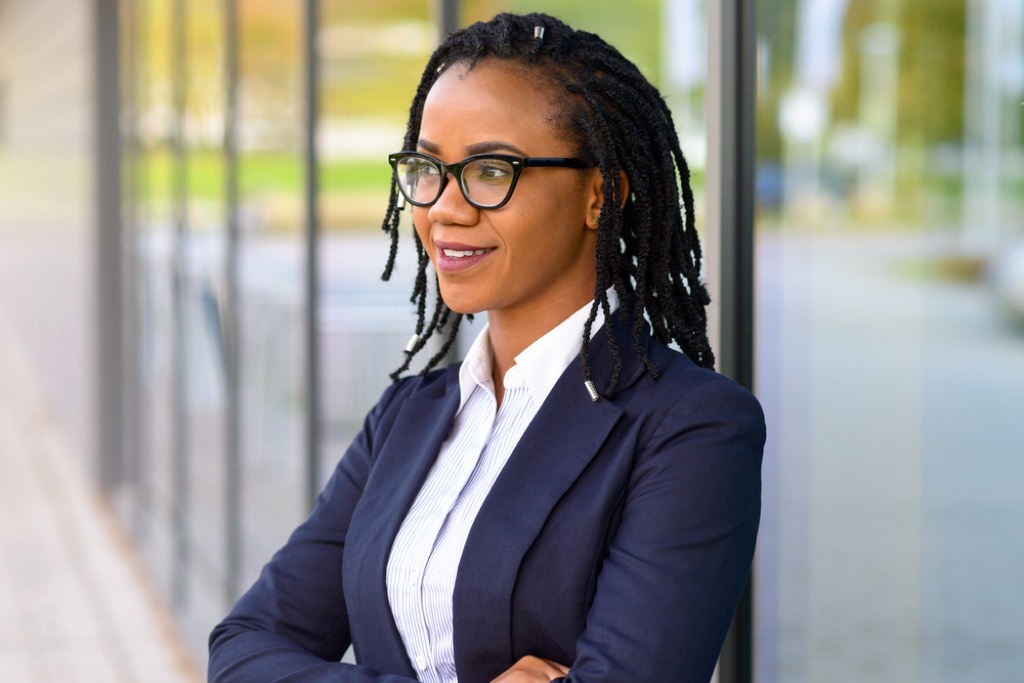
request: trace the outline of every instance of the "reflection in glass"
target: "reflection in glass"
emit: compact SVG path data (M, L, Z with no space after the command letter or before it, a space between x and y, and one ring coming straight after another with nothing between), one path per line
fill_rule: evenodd
M170 20L172 3L168 0L145 0L136 4L134 21L127 25L134 29L135 67L132 90L134 97L134 164L131 171L133 231L134 279L132 286L134 311L129 318L136 321L135 355L138 401L129 408L128 419L134 422L138 437L127 457L132 460L136 479L136 518L137 538L152 576L164 595L171 596L176 564L173 533L175 528L175 498L173 488L175 413L174 403L173 292L174 216L172 210L173 181L174 112Z
M815 0L775 3L771 13L760 13L757 198L758 386L771 426L765 457L765 508L756 573L757 681L1011 681L1024 667L1021 641L1024 592L1016 588L1024 562L1024 508L1017 483L1024 478L1020 455L1024 439L1024 332L1003 311L988 277L1020 239L1022 161L1020 85L1024 30L1019 3L976 2L890 3Z
M437 32L430 15L432 3L424 0L356 4L331 0L322 4L322 24L317 38L320 61L320 128L318 139L320 193L318 207L323 229L320 254L320 309L318 314L321 373L321 470L318 481L322 485L361 426L365 416L389 382L388 375L402 362L402 350L413 328L413 309L408 302L415 270L415 255L409 222L409 236L400 247L398 266L390 282L380 281L390 242L380 230L388 198L391 171L386 155L402 146L408 110L424 64L437 43Z
M304 480L306 464L303 454L304 375L303 340L303 194L302 157L303 67L301 54L303 3L296 0L240 0L239 5L239 39L238 128L240 200L238 210L241 234L238 257L239 376L242 470L242 587L252 583L261 567L306 513Z
M225 110L224 46L225 20L223 4L189 0L184 5L184 42L186 58L182 64L184 97L181 117L187 229L182 238L179 283L182 332L182 406L188 431L184 447L188 558L187 609L183 615L187 636L198 651L210 629L223 614L227 570L226 473L227 387L225 311L227 237L223 153Z

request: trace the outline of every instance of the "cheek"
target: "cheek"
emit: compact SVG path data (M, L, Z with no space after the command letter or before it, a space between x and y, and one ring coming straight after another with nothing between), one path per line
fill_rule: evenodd
M570 245L578 242L584 231L585 220L583 202L577 199L581 195L570 188L562 192L553 192L532 203L532 221L537 227L534 237L538 245L549 247Z
M429 222L427 218L427 208L414 207L412 213L414 228L421 242L426 246L429 244Z

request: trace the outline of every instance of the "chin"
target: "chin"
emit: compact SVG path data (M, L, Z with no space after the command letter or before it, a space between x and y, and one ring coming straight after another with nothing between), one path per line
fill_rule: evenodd
M486 284L482 287L480 282L453 282L443 275L437 280L438 292L444 302L451 311L461 314L477 314L487 309L487 305L490 301L488 296L481 296L481 290L485 288Z
M466 315L474 315L484 312L483 308L466 304L457 300L450 302L448 298L442 297L449 309L455 313Z

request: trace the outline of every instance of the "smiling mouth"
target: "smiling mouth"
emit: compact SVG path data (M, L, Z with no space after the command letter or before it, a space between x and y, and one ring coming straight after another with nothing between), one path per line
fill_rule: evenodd
M441 249L442 253L449 258L458 259L464 258L472 256L482 255L493 250L491 249L461 250L448 249Z

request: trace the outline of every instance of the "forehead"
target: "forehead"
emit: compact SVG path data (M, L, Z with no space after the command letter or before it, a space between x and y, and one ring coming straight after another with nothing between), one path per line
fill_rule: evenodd
M431 88L425 101L419 136L441 146L457 146L488 140L504 140L519 146L537 146L555 137L552 125L556 111L556 105L547 85L539 74L528 68L505 64L496 60L483 60L470 67L465 63L456 63L445 70Z

